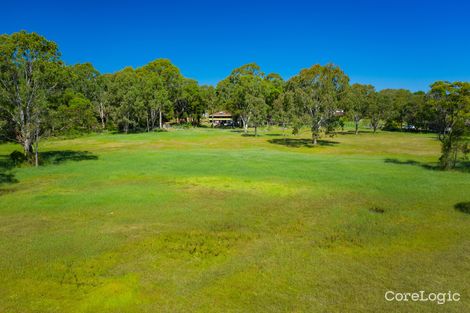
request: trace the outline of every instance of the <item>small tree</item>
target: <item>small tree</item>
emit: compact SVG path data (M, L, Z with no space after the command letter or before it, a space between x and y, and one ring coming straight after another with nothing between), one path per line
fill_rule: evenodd
M393 103L393 93L390 92L390 90L382 90L379 92L371 94L369 104L368 102L367 116L370 120L370 124L372 128L374 133L383 126L384 121L390 120L395 113Z
M248 107L249 112L250 110L251 120L255 130L255 136L258 136L258 131L257 133L258 128L262 123L266 121L268 109L268 106L263 98L257 97L251 95L247 95L247 99L246 99Z
M280 124L283 130L283 134L285 134L285 130L293 121L295 117L295 95L293 91L286 91L279 96L273 103L273 113L272 117L274 121Z

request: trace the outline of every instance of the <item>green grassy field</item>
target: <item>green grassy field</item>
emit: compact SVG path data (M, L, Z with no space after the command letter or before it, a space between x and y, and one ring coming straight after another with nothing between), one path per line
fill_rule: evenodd
M439 156L439 143L433 135L396 133L341 134L324 140L319 147L308 146L309 133L284 138L279 131L262 131L260 137L243 136L238 132L227 130L195 129L145 134L118 135L106 134L63 140L50 140L42 143L43 159L48 163L38 168L11 168L6 156L19 147L9 144L0 145L0 312L367 312L470 312L470 215L454 209L456 203L470 201L470 173L462 171L441 172L430 168ZM460 292L462 301L440 305L434 303L386 302L383 295L387 290L399 291Z

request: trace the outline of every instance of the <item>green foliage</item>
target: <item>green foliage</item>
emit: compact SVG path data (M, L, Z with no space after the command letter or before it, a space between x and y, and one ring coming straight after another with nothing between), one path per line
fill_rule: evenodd
M259 135L258 134L257 131L258 127L262 125L267 119L268 109L269 108L264 99L260 97L253 96L249 93L246 98L247 106L248 109L251 114L251 122L255 129L255 136Z
M353 84L350 89L345 98L343 102L347 116L354 122L355 126L355 133L358 134L359 124L361 120L365 118L372 108L377 96L376 95L375 88L371 85Z
M312 141L315 146L323 130L330 131L332 127L331 123L334 119L335 112L339 109L339 105L347 95L349 84L349 78L340 68L334 65L330 64L323 66L317 64L308 69L304 69L297 75L291 78L288 83L288 89L296 93L296 103L298 107L298 111L301 116L300 120L309 120L307 125L311 128L312 136Z
M439 133L439 138L442 144L442 154L440 158L440 163L442 168L447 169L454 168L457 164L459 160L459 154L463 154L464 160L468 152L468 148L470 128L469 122L470 118L470 83L462 82L449 83L440 81L433 84L429 93L429 101L436 113Z
M292 91L287 91L280 94L273 103L273 110L272 120L282 126L284 130L288 125L295 124L297 119L295 99L295 93Z
M386 119L388 115L391 111L390 110L392 106L391 97L385 92L381 91L378 93L374 94L370 99L368 107L368 112L367 117L369 118L371 126L374 132L374 133L381 127L381 123Z
M8 117L8 122L14 130L15 138L22 146L26 155L31 156L33 152L33 145L37 153L40 134L43 130L42 123L48 108L48 100L58 83L58 79L62 70L62 65L59 61L59 52L56 44L35 33L29 33L23 31L10 35L0 35L0 89L2 117Z
M229 109L231 113L240 116L245 134L250 124L255 119L255 124L259 125L267 116L266 100L268 95L274 98L273 91L268 90L270 79L266 79L264 74L256 63L250 63L236 69L226 78L217 84L217 93L225 107Z
M58 106L56 110L50 113L53 119L54 131L59 134L77 134L90 132L96 129L97 125L97 121L95 115L95 109L90 100L80 93L77 93L71 90L67 90L64 94L62 104Z

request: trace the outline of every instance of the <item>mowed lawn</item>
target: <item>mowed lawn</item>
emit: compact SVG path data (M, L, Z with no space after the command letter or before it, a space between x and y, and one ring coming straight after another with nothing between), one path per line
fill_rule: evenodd
M433 135L382 132L377 134L366 132L356 135L347 133L325 138L317 148L309 145L309 134L281 136L281 131L262 131L259 137L243 136L237 131L213 129L189 129L159 133L119 135L113 134L94 135L73 139L44 141L41 145L47 164L38 168L11 168L6 156L19 147L9 144L0 145L0 312L368 312L470 312L470 215L453 208L456 203L470 201L470 173L462 171L443 172L432 169L440 153L439 143ZM402 291L459 292L462 301L441 305L434 303L401 303L384 301L386 290Z

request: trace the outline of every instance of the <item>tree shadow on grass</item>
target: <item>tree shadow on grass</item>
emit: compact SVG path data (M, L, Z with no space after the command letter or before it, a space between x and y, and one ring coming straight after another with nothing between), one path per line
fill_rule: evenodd
M12 170L14 168L14 164L9 157L10 156L0 156L0 196L5 193L12 192L12 189L6 188L8 189L2 188L5 185L13 184L18 182Z
M48 151L39 153L39 158L42 164L60 164L67 161L76 161L97 160L98 156L95 155L88 151L61 150L62 151Z
M67 161L74 161L97 160L97 156L87 151L80 151L64 150L62 151L54 151L40 152L39 157L41 165L54 164L60 164ZM23 161L18 161L17 157L20 152L16 151L9 155L0 155L0 191L0 195L15 191L13 188L1 188L5 185L13 184L18 182L13 171L16 166L23 164Z
M442 171L442 169L437 165L439 164L432 164L420 162L413 160L409 160L403 161L396 159L390 158L388 158L384 160L385 163L389 163L401 165L406 165L419 166L421 167L429 170ZM462 161L464 162L459 162L453 170L466 173L470 173L470 162L466 161Z
M461 202L456 204L455 203L454 208L457 210L463 213L470 214L470 202Z
M18 181L15 177L13 173L9 172L5 173L4 172L0 172L0 185L2 184L6 184L17 183Z
M356 135L355 132L356 131L350 130L346 131L342 131L336 132L336 134L341 135ZM370 134L374 132L370 131L359 130L357 135L362 134Z
M316 146L313 144L311 139L289 138L275 138L277 139L272 139L268 140L269 143L287 146L288 147L300 148L301 147L307 147L312 148ZM318 146L333 146L338 144L340 143L336 141L326 140L318 140L317 143Z

